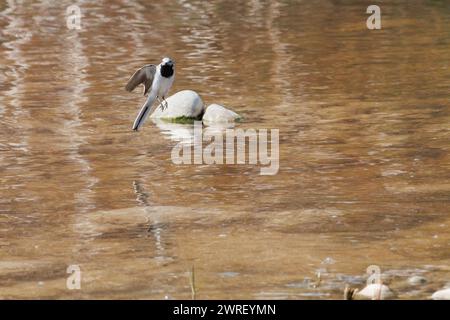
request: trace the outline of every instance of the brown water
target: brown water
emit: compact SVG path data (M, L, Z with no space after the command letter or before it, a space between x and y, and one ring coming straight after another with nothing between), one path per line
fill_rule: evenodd
M66 9L73 1L31 1L21 4L11 0L0 3L0 298L190 298L189 271L194 264L197 298L274 298L278 299L341 298L345 284L360 288L364 287L368 265L378 265L398 298L427 298L450 281L450 101L450 7L447 1L397 1L393 4L382 3L382 30L371 31L366 28L367 4L363 1L163 1L78 1L82 9L81 31L66 28ZM144 98L138 93L129 94L122 89L131 73L142 64L158 62L166 54L177 61L177 78L171 93L187 88L198 91L206 103L222 103L245 117L239 128L280 128L280 170L276 176L259 176L259 167L248 165L174 165L170 158L176 126L157 126L149 120L138 134L129 130ZM81 290L66 289L67 266L79 265L82 272ZM414 288L405 281L411 275L424 275L429 283ZM320 284L314 287L318 271L322 275Z

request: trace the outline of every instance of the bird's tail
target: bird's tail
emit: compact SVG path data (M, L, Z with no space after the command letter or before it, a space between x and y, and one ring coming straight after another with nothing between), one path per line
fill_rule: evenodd
M133 125L133 129L134 131L138 131L139 129L143 124L146 120L149 114L150 114L151 108L156 98L156 94L150 93L145 103L142 107L138 115L135 120Z

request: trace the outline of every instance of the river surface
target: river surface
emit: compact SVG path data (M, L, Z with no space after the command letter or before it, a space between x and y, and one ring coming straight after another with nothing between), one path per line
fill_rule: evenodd
M382 277L399 299L429 298L432 293L450 284L450 6L448 1L404 0L381 4L382 30L367 30L367 8L373 1L135 1L76 1L82 12L80 31L67 28L66 9L73 1L0 1L0 298L191 299L190 270L194 267L196 299L341 299L345 285L361 289L367 281L366 269L371 265L380 266ZM144 100L140 92L128 93L123 88L133 71L145 63L156 63L167 54L176 61L177 75L171 94L184 89L196 90L206 103L224 104L245 118L235 126L242 129L279 129L279 172L275 175L260 175L260 165L175 165L171 160L171 150L190 125L160 125L147 121L139 133L131 131L132 122ZM81 290L69 290L66 285L68 266L77 265L81 271ZM425 276L428 283L413 287L406 280L413 275Z

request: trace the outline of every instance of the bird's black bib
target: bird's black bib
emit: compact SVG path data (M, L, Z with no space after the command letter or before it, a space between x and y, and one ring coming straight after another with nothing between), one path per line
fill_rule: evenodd
M171 65L162 65L161 68L161 74L162 76L167 78L171 77L174 73L173 66Z

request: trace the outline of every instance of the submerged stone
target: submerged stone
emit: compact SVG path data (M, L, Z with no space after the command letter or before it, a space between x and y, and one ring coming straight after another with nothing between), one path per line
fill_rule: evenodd
M419 276L413 276L409 278L408 279L408 283L411 285L419 285L424 284L428 281L427 280L425 277Z

